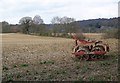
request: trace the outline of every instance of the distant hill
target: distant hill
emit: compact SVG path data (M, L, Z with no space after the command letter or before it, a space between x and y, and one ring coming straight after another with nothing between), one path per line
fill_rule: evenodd
M119 18L112 18L108 19L102 18L103 19L100 18L98 19L93 19L87 20L77 21L77 23L79 23L81 27L85 27L94 26L97 24L101 25L102 26L115 27L117 27L118 19Z
M77 25L77 28L81 30L83 32L100 32L98 31L102 30L100 31L108 29L117 28L118 24L118 18L116 17L114 18L107 19L105 18L93 19L85 20L77 21L73 22ZM53 27L53 25L52 24L48 24L45 26L49 29L52 29Z
M76 29L79 31L85 32L85 33L89 32L89 33L93 32L97 33L95 32L100 32L114 28L118 28L117 27L119 22L120 25L119 20L118 22L118 17L114 17L116 18L105 19L107 18L92 19L86 20L76 21L72 23L75 25L73 29L73 30ZM8 32L8 27L9 29L10 27L9 32L17 32L21 31L21 29L19 25L17 23L16 25L10 24L6 23L8 22L3 22L3 25L4 29L2 30L6 30L3 32ZM50 30L51 32L54 26L53 24L45 24L46 29L49 33ZM61 27L63 28L59 27L61 30L61 32L64 28L64 26ZM67 28L71 29L70 26Z
M79 26L81 27L79 28L86 32L88 32L88 28L91 29L91 33L92 32L105 29L113 28L117 28L118 24L118 18L112 18L108 19L102 18L98 18L100 19L92 19L79 21L74 22Z

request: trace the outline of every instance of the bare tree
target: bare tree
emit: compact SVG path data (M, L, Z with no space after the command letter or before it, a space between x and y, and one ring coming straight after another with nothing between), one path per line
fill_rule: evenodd
M52 32L56 34L61 32L61 27L60 23L61 21L61 17L55 16L57 17L53 17L53 20L52 18L51 22L53 25L53 27Z
M36 24L44 24L44 22L42 18L38 15L36 15L33 19L33 23Z
M76 20L74 18L70 18L66 16L62 17L62 18L57 16L55 17L53 17L53 19L51 21L52 24L65 24L74 22Z
M25 17L21 18L19 22L21 26L22 24L23 27L23 33L29 34L29 29L32 22L32 18L30 17Z
M46 28L43 20L39 15L35 15L37 16L34 16L33 21L33 25L32 26L34 27L31 27L33 33L36 33L40 35L46 34Z
M66 24L74 22L76 20L74 18L70 18L66 16L65 16L61 18L60 23L62 24Z
M53 19L51 21L52 24L60 24L61 20L61 18L57 16L55 17L53 17Z
M51 22L54 26L53 31L55 33L65 33L63 34L71 33L76 31L76 27L74 21L76 20L74 18L66 17L68 16L61 17L55 16L57 17L53 17L53 20L52 18Z

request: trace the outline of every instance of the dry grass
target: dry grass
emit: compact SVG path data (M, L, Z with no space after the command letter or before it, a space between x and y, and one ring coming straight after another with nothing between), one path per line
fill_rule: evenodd
M72 39L59 38L49 37L34 36L19 34L7 34L2 36L3 38L3 80L37 80L58 81L56 80L63 81L61 80L70 81L76 81L76 80L80 81L84 80L85 81L97 80L98 81L102 80L107 81L116 81L117 79L117 63L118 59L116 54L114 53L117 52L117 43L118 43L116 39L107 39L103 41L106 42L110 45L111 49L111 52L109 53L113 53L113 54L104 60L100 61L80 61L75 58L74 55L71 54L72 50L72 48L74 45L74 40Z
M83 33L83 35L87 38L93 39L97 39L98 40L103 38L103 33Z

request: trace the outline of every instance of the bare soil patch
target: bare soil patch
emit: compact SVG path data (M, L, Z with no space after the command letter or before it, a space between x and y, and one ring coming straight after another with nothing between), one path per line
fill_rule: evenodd
M72 48L74 45L74 41L73 39L61 38L52 37L36 36L20 34L10 34L6 35L2 35L2 40L3 48L2 46L3 51L2 55L3 59L2 58L3 66L3 78L2 76L3 81L14 80L21 81L31 80L35 80L58 81L83 81L81 80L88 81L93 81L91 80L98 81L102 81L100 80L107 81L117 81L118 71L118 57L117 52L118 54L118 47L117 49L118 44L118 40L116 39L101 39L105 42L109 44L111 50L108 57L103 60L93 61L79 61L75 56L71 54L72 50Z

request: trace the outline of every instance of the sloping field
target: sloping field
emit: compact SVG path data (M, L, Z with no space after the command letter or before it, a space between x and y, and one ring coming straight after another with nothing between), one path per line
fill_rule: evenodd
M104 34L102 33L83 33L83 35L87 38L94 39L98 39L96 40L102 39Z
M72 48L74 45L74 40L72 39L63 38L49 37L36 36L20 34L3 34L2 36L3 48L2 46L3 51L2 56L3 54L3 81L7 80L26 80L34 80L59 81L65 80L66 81L82 81L82 80L86 81L90 81L94 80L99 81L103 80L104 81L117 81L118 72L117 70L118 66L117 65L118 61L117 52L117 45L118 43L116 39L105 39L107 40L102 39L110 45L111 50L108 57L103 60L93 61L79 61L79 60L75 58L75 56L71 54L72 50Z
M107 43L110 47L110 51L111 49L110 53L113 52L119 51L118 50L118 39L111 38L107 39L104 38L104 34L102 33L83 33L84 36L89 39L94 39L92 40L96 39L94 40L100 40L101 42L101 40L105 43Z

